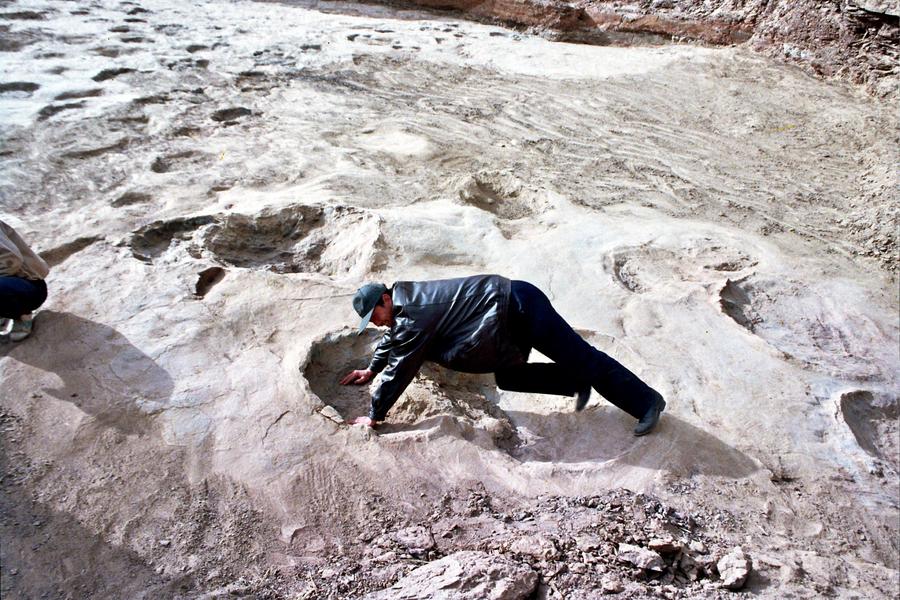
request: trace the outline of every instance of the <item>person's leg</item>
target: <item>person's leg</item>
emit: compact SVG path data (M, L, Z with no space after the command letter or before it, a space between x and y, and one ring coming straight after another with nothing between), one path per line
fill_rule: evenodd
M5 318L17 319L35 310L43 304L47 297L47 290L45 282L41 280L30 280L23 278L3 275L0 279L0 317Z
M566 369L555 363L527 363L504 368L495 372L495 379L499 389L509 391L567 396L571 397L579 390L577 384Z
M519 327L524 327L533 347L559 365L568 372L576 388L580 382L589 382L594 389L611 403L638 419L642 418L661 396L625 367L611 357L590 345L574 331L554 309L546 295L533 285L523 281L512 281L513 306L522 311L517 320Z

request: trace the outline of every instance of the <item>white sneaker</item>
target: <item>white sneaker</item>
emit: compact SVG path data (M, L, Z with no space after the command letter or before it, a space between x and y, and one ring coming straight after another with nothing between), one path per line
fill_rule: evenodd
M12 329L9 335L9 339L14 342L21 341L30 335L33 328L33 314L27 314L13 321Z

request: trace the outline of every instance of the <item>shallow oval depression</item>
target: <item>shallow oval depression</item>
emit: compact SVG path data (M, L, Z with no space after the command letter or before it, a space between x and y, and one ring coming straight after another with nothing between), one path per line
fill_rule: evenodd
M500 173L480 172L454 183L458 188L457 194L460 202L494 214L497 218L505 220L516 220L541 214L549 208L549 203L534 190L529 189L525 183L511 175Z
M427 362L401 397L390 411L385 422L377 430L385 439L403 439L413 436L422 436L427 439L435 435L455 435L482 445L510 452L517 446L518 441L515 428L505 413L496 404L496 388L492 375L475 375L453 372ZM367 329L358 337L354 330L347 329L328 334L314 341L306 358L299 368L309 383L311 391L323 403L319 410L322 416L341 424L369 413L371 392L379 385L377 377L369 386L339 385L340 379L352 370L366 368L381 335L377 330Z
M231 214L174 219L154 222L134 232L129 242L135 257L150 264L160 258L175 258L183 251L195 258L208 257L223 265L242 268L263 269L281 273L313 272L333 276L369 270L378 266L380 232L377 218L357 209L339 206L292 205L280 208L266 208L255 214Z
M688 238L681 241L680 247L665 247L646 244L639 246L619 248L607 255L604 260L605 267L619 285L630 292L641 293L652 291L674 282L709 283L739 272L744 272L756 265L757 261L746 253L708 238Z
M750 275L736 279L727 279L719 291L719 303L722 313L751 333L758 336L783 353L785 357L802 365L831 375L863 381L889 379L896 369L896 342L886 330L877 312L870 312L855 289L822 290L817 287L786 279L768 279ZM833 300L842 297L843 303Z
M900 402L896 397L882 393L877 393L865 390L853 390L841 394L838 403L839 413L861 448L872 457L885 462L895 474L900 473L900 424L897 419L900 414Z

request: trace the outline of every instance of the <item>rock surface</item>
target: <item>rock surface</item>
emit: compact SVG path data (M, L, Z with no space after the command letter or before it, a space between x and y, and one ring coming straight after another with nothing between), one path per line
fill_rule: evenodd
M750 574L752 567L750 558L746 555L741 547L736 547L727 554L717 561L717 567L721 580L723 586L731 590L737 590L743 588Z
M650 571L662 572L665 566L663 559L657 552L641 547L623 543L619 545L617 557L620 562L626 563L638 568Z
M459 15L347 2L13 0L0 11L3 81L0 91L0 218L14 226L51 263L50 294L27 341L0 347L0 597L355 598L390 588L410 572L458 552L483 552L525 565L539 576L536 597L596 598L606 578L630 598L731 596L719 586L716 560L738 544L754 558L756 597L888 597L896 592L898 543L898 300L896 296L897 114L892 104L735 47L671 44L606 46L558 43L537 35L459 19ZM459 374L429 364L374 432L347 424L368 409L370 388L337 384L344 373L367 365L377 331L356 335L350 297L362 282L458 277L475 272L496 272L535 283L588 342L617 358L664 394L669 405L654 435L637 439L633 419L597 396L577 415L570 399L497 390L493 376ZM659 549L662 571L644 571L616 559L620 544Z
M748 2L684 0L627 2L622 0L580 0L573 2L558 0L411 0L412 4L442 9L453 8L479 19L488 19L544 31L557 39L601 44L658 43L667 40L695 40L715 44L749 43L752 47L771 56L799 64L825 77L845 77L865 84L875 93L896 97L900 91L900 7L896 1L810 0L752 0Z
M448 600L523 600L530 597L536 586L538 575L528 567L504 557L480 552L468 551L455 553L415 569L390 588L367 596L367 600L412 600L426 598L444 598Z

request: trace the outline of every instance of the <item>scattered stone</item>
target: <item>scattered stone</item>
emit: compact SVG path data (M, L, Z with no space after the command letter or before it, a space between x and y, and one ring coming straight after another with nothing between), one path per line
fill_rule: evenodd
M592 552L597 550L603 546L603 540L599 535L589 534L576 537L576 547L580 550L586 552Z
M393 551L389 551L378 555L373 558L373 562L384 563L389 563L393 562L397 560L397 553Z
M424 598L452 598L456 600L523 600L532 594L538 582L538 575L529 567L505 557L477 551L465 551L455 553L417 568L390 588L365 596L366 600L410 600Z
M683 554L679 562L679 567L686 577L691 581L698 581L700 574L700 567L692 556L688 554Z
M588 566L584 563L580 562L576 562L569 565L568 568L572 573L580 574L584 574L588 572Z
M689 549L693 552L702 554L706 554L708 550L703 542L698 540L692 540L689 544Z
M651 571L662 572L665 567L665 563L660 555L654 551L629 544L623 543L619 545L617 559L621 562L629 564L642 569Z
M651 539L647 546L654 551L663 554L671 554L681 550L681 544L670 537L658 538Z
M718 561L717 566L721 579L722 586L731 590L738 590L742 588L746 582L752 568L750 558L744 552L742 548L738 546Z
M509 550L514 553L532 557L543 560L549 559L558 555L558 550L553 542L545 537L540 535L535 535L531 536L527 536L517 539L510 544Z
M171 545L171 541L167 539L164 539L159 541L159 545L163 547L168 547Z
M601 588L604 593L609 594L614 594L622 592L624 589L624 585L617 577L611 576L605 576L601 581Z
M435 547L435 542L431 531L420 525L417 525L394 532L390 537L392 540L408 550L411 554L422 554Z
M338 424L344 424L345 421L338 411L334 407L327 405L319 410L319 414L328 419ZM368 539L363 540L368 542Z

